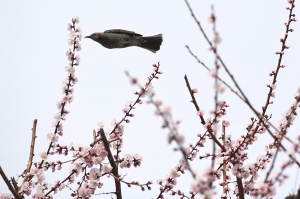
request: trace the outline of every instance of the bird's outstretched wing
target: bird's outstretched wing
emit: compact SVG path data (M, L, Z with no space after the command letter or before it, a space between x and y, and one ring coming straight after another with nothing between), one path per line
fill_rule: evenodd
M136 33L132 31L125 30L119 29L112 29L104 31L104 33L119 33L128 34L134 36L143 36L143 35Z

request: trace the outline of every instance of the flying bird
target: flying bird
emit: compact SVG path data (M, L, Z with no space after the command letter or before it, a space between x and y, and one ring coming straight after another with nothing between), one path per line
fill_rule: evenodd
M97 32L85 37L85 38L89 38L99 43L106 48L112 49L117 48L124 48L132 46L135 46L143 48L155 53L159 50L163 40L162 35L163 34L160 34L152 36L143 37L143 35L131 31L119 29L110 29L112 30L107 30L102 33L101 32Z

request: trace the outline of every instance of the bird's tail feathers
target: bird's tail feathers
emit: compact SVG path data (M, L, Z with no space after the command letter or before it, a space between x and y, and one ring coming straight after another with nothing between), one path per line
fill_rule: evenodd
M159 50L163 40L162 35L163 34L159 34L157 35L145 37L141 37L146 41L142 43L138 46L140 47L148 50L154 53Z

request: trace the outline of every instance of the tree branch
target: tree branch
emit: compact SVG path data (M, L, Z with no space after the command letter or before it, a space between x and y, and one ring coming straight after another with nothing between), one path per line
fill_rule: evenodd
M195 106L197 111L200 111L200 109L198 105L194 96L194 94L191 88L188 80L187 75L184 76L184 77L187 87L192 98L192 101ZM220 148L222 148L223 151L225 151L225 148L218 140L214 135L212 129L208 129L208 131L212 138ZM206 123L203 117L204 116L199 115L200 119L202 124L205 125Z
M13 195L14 195L15 199L21 199L21 198L17 192L11 184L7 177L2 169L1 165L0 167L0 174L2 177L4 181Z
M23 173L27 174L28 173L30 172L32 164L34 153L35 140L36 136L37 119L34 119L33 124L33 126L31 130L32 130L32 136L30 148L30 152L28 162L27 168L26 169ZM29 177L25 175L24 180L23 178L23 182L22 184L27 181L27 180Z
M110 150L109 142L108 141L105 135L103 128L100 129L100 134L103 142L104 144L105 149L108 153L108 156L107 156L111 166L112 166L113 169L112 170L113 175L118 178L119 176L118 171L118 167L117 167L112 154ZM115 178L114 177L116 189L116 193L117 199L122 199L121 189L121 185L120 180L119 180Z

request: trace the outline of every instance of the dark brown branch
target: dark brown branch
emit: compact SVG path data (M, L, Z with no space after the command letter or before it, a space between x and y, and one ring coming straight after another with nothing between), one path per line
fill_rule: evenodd
M108 155L107 156L111 166L112 166L112 172L114 176L118 178L119 176L118 171L118 167L116 165L115 161L111 152L110 149L109 143L105 135L103 128L100 129L100 133L106 152L107 150ZM114 177L116 189L116 193L117 199L122 199L121 186L120 180L119 180L115 178Z
M15 190L18 192L19 190L18 184L14 177L11 177L11 182L13 185Z
M237 181L238 188L239 192L239 199L244 199L244 190L242 180L242 178L240 178L236 177Z
M19 199L21 198L17 192L11 184L7 177L2 169L1 165L0 167L0 174L2 177L7 186L13 195L14 195L15 199Z

